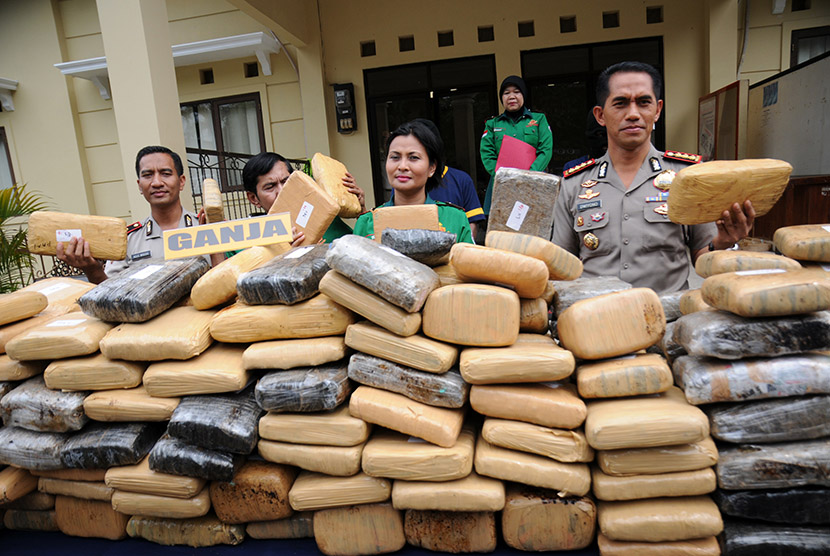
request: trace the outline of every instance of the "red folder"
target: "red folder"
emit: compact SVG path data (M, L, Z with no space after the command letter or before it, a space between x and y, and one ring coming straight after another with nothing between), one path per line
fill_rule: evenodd
M496 171L502 167L516 168L520 169L529 170L536 158L536 148L520 140L508 135L504 135L497 160Z

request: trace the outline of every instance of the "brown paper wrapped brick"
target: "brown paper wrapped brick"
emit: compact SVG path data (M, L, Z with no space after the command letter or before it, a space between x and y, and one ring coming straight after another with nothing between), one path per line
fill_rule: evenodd
M185 545L193 547L203 547L223 544L230 545L237 545L244 540L245 533L244 526L225 524L218 520L215 516L210 515L191 519L177 519L135 516L130 519L127 525L127 532L130 537L144 539L161 545Z
M692 471L644 475L637 475L622 477L607 475L595 467L592 471L592 482L594 495L600 500L612 501L617 500L631 500L647 498L688 496L704 495L714 491L717 485L716 475L713 469L708 468Z
M337 160L318 152L314 154L311 161L312 171L315 181L336 201L340 208L339 216L346 218L356 218L362 212L358 196L349 192L343 184L342 180L348 172L346 166Z
M77 481L40 477L38 484L38 490L46 493L88 500L110 501L115 490L107 486L103 482L81 481Z
M202 183L202 197L203 207L205 212L207 223L212 223L221 222L225 220L224 208L221 189L217 181L210 178L205 178Z
M375 478L362 473L349 477L337 477L303 471L299 474L289 493L289 500L292 508L297 511L318 510L358 504L368 504L387 501L391 494L391 482L385 479Z
M176 397L188 395L235 392L245 387L249 381L249 371L245 370L242 364L242 355L244 350L242 346L226 344L217 344L198 356L185 361L164 361L151 364L145 372L143 382L147 392L153 397Z
M450 255L450 263L459 278L471 282L481 282L500 285L515 290L519 297L534 299L540 297L546 288L549 277L548 267L544 262L536 258L516 252L465 243L460 243L453 246Z
M597 462L603 472L609 475L622 476L653 473L666 473L697 470L715 465L718 460L718 452L713 440L708 436L697 443L666 446L650 448L636 448L605 451L598 451L596 455Z
M261 439L258 443L258 451L261 457L269 461L276 463L295 466L308 471L323 473L333 476L344 477L353 476L360 471L361 456L364 448L364 443L353 446L327 446L278 442Z
M406 510L404 524L406 541L409 545L439 552L458 553L484 553L494 551L497 543L495 516L494 512L466 512L450 511Z
M129 516L115 511L108 501L87 500L65 496L57 496L55 504L55 519L58 527L62 533L70 536L100 538L115 540L119 540L127 537L126 528Z
M49 364L44 371L44 379L47 387L51 389L75 391L106 390L138 387L141 383L146 364L119 360L112 360L99 353L83 357L57 360Z
M600 552L603 556L721 556L721 549L715 536L698 539L655 543L630 541L618 541L612 540L600 533L598 537L598 544Z
M253 521L263 521L280 519L290 516L293 512L288 500L288 494L297 474L296 468L258 461L247 461L235 475L232 482L213 481L210 486L210 497L213 509L220 520L226 523L245 523Z
M775 231L773 239L776 249L784 255L794 259L805 261L830 262L830 223L826 224L815 224L783 227Z
M75 312L53 318L12 338L5 346L9 356L20 361L57 359L82 356L94 353L99 350L99 342L114 325L80 312Z
M698 275L704 278L718 274L730 272L770 269L799 270L803 267L796 261L790 258L772 253L740 250L719 250L702 254L695 263L695 270Z
M5 504L17 500L26 495L36 490L38 483L38 478L26 470L10 466L0 471L0 504Z
M317 244L340 211L340 205L310 177L301 171L296 171L291 174L267 214L290 213L292 225L305 234L304 240L300 244L301 246Z
M48 298L39 292L19 290L14 292L0 295L0 325L3 325L22 320L33 316L40 312L48 306Z
M112 497L112 507L117 511L127 515L136 515L175 519L184 519L201 517L207 514L212 506L208 488L207 487L191 498L186 499L168 496L122 491L115 491Z
M361 322L348 327L345 338L346 345L353 349L423 371L438 373L443 373L449 370L455 363L458 357L458 349L453 346L418 335L403 337L368 322Z
M525 383L534 383L560 380L569 377L573 372L575 365L573 354L552 342L533 342L525 340L517 340L512 346L497 348L480 348L472 347L463 350L460 355L459 369L465 381L475 385L490 384Z
M27 246L30 253L45 255L55 255L58 242L57 231L77 231L89 243L91 256L98 259L115 260L122 260L126 257L127 245L127 237L126 224L121 218L45 211L38 211L31 214L28 221L27 240ZM62 241L65 248L68 241Z
M401 512L392 508L391 504L371 504L323 510L314 514L314 535L319 551L328 556L348 556L382 554L400 550L406 543Z
M485 246L510 251L526 255L543 261L548 267L550 280L572 280L578 278L582 274L583 266L579 258L544 238L512 232L500 231L488 231L485 241Z
M101 421L168 421L181 400L177 397L163 398L150 396L143 385L136 388L124 390L113 390L97 392L89 395L84 401L84 411L90 419Z
M254 522L248 524L246 528L246 532L249 537L257 539L289 539L308 538L314 536L313 525L313 518L314 512L297 512L289 517L277 520L270 521Z
M396 480L393 485L392 492L392 498L393 506L397 509L435 510L446 511L477 512L494 512L499 511L504 507L505 499L505 487L502 481L479 475L473 471L464 478L452 481L443 482L438 485L433 482Z
M289 340L277 340L254 343L247 348L243 355L243 366L247 369L291 369L297 367L312 367L343 359L346 355L346 346L343 336L332 336L332 337Z
M213 341L210 335L209 326L215 311L199 311L190 306L172 308L143 323L123 323L108 332L100 344L101 352L108 358L135 361L159 361L167 359L185 360L197 356L208 348Z
M527 384L475 385L471 387L470 400L472 408L477 412L487 416L532 423L548 427L571 429L578 427L585 421L587 410L585 403L578 397L575 386L568 384L555 383L551 384Z
M717 506L708 496L694 496L696 497L654 498L641 500L598 503L598 521L602 534L612 540L626 541L664 542L697 539L717 535L723 530L723 522Z
M577 369L577 384L580 395L584 398L600 398L623 397L657 393L664 392L673 385L673 376L670 368L662 356L655 354L642 354L629 356L581 365Z
M484 422L481 433L485 440L494 445L501 447L544 456L566 463L581 462L591 462L594 458L594 452L588 444L584 434L580 431L550 428L524 422L491 418L487 418Z
M202 491L206 483L205 479L170 474L151 470L149 466L149 455L136 465L111 468L107 470L104 480L107 486L122 492L130 492L155 495L175 498L188 499L192 498Z
M46 363L42 361L19 361L11 358L5 354L0 356L0 381L19 381L39 374L43 372Z

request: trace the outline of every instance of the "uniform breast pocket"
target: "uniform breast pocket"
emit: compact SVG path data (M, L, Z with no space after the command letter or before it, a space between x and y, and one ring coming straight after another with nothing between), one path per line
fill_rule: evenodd
M602 219L597 215L592 216L588 213L578 213L574 218L573 228L579 238L581 245L580 249L582 253L588 253L595 255L606 254L610 252L612 243L607 230L603 230L608 224L608 218L606 213L602 213Z
M644 207L643 212L643 216L646 223L643 227L643 249L646 251L653 251L664 250L668 248L677 248L678 242L682 242L681 227L669 220L668 216L655 211L656 206L653 205Z
M538 146L538 124L534 124L533 126L529 126L524 128L523 141L535 147Z

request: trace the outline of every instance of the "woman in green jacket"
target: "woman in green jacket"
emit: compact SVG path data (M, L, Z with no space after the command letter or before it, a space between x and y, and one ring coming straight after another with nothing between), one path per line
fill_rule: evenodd
M552 157L553 139L550 127L544 114L539 112L533 112L526 106L527 86L521 77L509 76L503 80L499 90L499 97L505 109L501 115L489 119L485 124L485 129L480 142L480 153L484 167L491 176L484 203L484 213L489 215L492 197L493 184L498 156L504 135L509 135L536 148L536 158L529 169L536 171L545 171Z

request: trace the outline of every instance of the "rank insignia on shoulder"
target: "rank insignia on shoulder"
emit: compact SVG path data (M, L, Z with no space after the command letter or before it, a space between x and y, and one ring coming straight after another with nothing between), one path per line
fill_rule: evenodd
M591 189L587 189L584 193L578 195L578 198L588 200L592 199L599 196L601 192L596 192Z
M665 170L656 176L653 180L653 186L658 189L664 192L669 190L672 182L676 175L676 172L672 170Z
M666 216L668 211L667 204L665 203L654 208L654 212L658 214Z
M666 158L695 164L701 162L702 156L698 154L693 154L676 151L667 150L663 153L663 157Z
M599 169L598 176L600 179L604 179L607 175L608 165L608 163L609 162L605 161L600 165Z
M577 217L577 226L580 227L584 225L584 220L582 216L578 216L580 217Z
M591 250L596 250L599 245L599 238L594 234L589 232L583 237L583 242L586 247Z
M649 161L652 171L659 171L663 168L662 167L659 161L656 157L650 157Z
M153 222L152 220L148 220L145 227L146 229L146 237L150 237L152 235L153 231Z
M126 231L127 235L138 230L142 228L143 224L139 221L137 221L127 226Z
M582 188L590 188L598 184L598 181L594 180L588 180L584 182L581 185Z
M193 225L193 221L192 217L188 214L186 214L184 215L185 225L187 227L192 227Z
M601 222L606 216L606 212L598 212L593 214L592 213L591 218L592 222Z
M567 178L576 174L588 168L596 163L596 159L593 158L570 168L563 173L563 177Z

